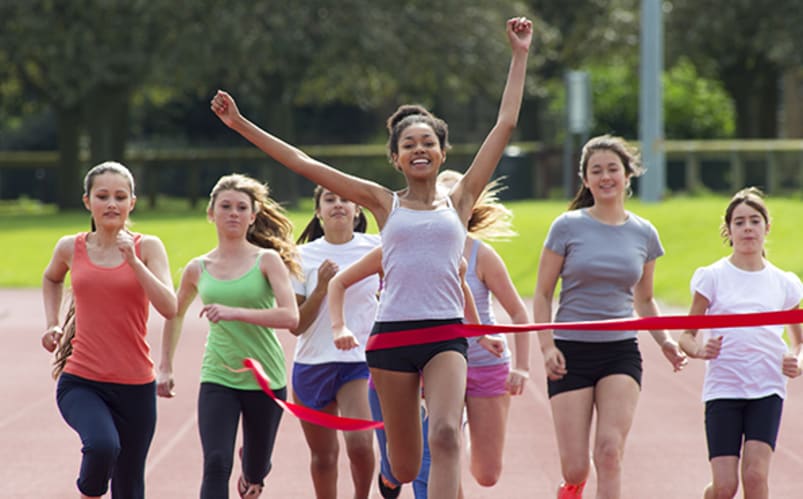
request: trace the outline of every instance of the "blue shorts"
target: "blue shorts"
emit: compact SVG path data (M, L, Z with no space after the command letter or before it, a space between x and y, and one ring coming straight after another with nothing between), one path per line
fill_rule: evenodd
M774 451L779 430L783 405L783 399L776 394L758 399L718 399L707 401L705 405L705 424L709 455L709 460L715 457L728 456L734 456L739 457L743 441L755 440L767 443Z
M367 364L363 362L330 362L321 364L308 364L294 363L292 374L292 388L296 398L306 407L317 410L322 409L336 400L337 393L346 384L357 379L368 379L369 373Z

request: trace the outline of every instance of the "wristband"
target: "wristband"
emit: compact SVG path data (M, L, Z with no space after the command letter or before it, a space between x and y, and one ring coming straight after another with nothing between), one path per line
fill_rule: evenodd
M59 325L55 325L50 327L46 330L45 334L52 333L56 333L60 335L63 334L63 328Z
M515 374L525 379L529 379L530 377L529 372L526 370L516 368L512 368L510 371L511 374Z

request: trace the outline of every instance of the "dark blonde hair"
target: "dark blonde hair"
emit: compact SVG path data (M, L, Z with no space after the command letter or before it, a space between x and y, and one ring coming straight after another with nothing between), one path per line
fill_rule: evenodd
M586 180L589 159L594 153L600 151L609 151L615 153L620 159L625 170L626 178L637 177L643 174L645 170L642 166L640 156L637 150L628 144L623 138L606 134L592 138L583 146L578 174L582 180ZM594 201L591 191L581 182L579 189L569 206L570 210L593 206ZM628 195L630 195L629 186L628 187Z
M720 234L723 239L723 243L727 241L730 246L734 246L733 245L729 230L733 215L734 210L741 204L745 204L756 210L761 215L764 220L766 225L770 225L770 218L768 209L764 200L764 194L758 187L747 187L734 194L726 208L720 228ZM761 254L766 256L765 250Z
M503 176L489 182L482 190L473 208L467 227L468 233L475 238L485 240L503 240L517 235L512 226L513 213L499 201L498 193L507 188L501 183ZM440 172L437 178L437 183L449 190L463 177L462 173L449 169Z
M315 213L296 241L297 245L312 241L324 236L324 230L319 218ZM354 231L364 233L367 228L367 219L363 210L359 210L354 221ZM313 194L314 209L317 213L320 207L320 200L323 194L326 189L319 185L315 187Z
M255 220L247 232L246 239L253 244L265 248L272 249L278 252L282 260L293 275L301 276L301 269L297 260L297 248L293 241L293 224L285 214L285 210L269 196L269 187L246 175L236 173L221 177L211 191L209 203L207 209L208 213L212 212L219 192L230 190L241 192L249 196L252 201L252 208L256 215Z
M388 155L392 162L392 156L398 154L398 144L400 135L405 129L414 124L421 123L425 124L431 127L438 139L442 151L445 152L451 147L448 140L448 125L442 119L438 118L421 105L415 104L406 104L398 107L396 111L388 118L386 124L389 136L387 145L388 149Z

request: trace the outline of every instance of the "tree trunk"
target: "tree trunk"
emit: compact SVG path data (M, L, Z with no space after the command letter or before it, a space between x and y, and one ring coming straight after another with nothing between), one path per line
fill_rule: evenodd
M93 165L106 161L114 161L123 162L126 142L128 136L131 90L126 86L118 87L100 86L92 95L85 104L87 126L90 137L90 160Z
M778 67L767 60L750 67L732 67L722 72L721 77L724 84L734 101L736 112L736 138L778 138L778 125L779 81L781 73Z
M76 106L68 108L57 108L56 112L57 118L59 161L57 203L59 210L82 208L81 195L83 191L80 158L81 112Z
M266 179L269 185L272 198L280 202L287 207L292 208L297 206L299 201L299 180L298 175L282 165L271 160L270 167L266 169L267 175ZM281 139L293 144L295 135L294 128L294 110L292 104L292 97L289 92L285 91L277 106L274 101L269 105L269 130Z
M783 136L787 138L799 138L803 137L803 109L800 108L803 103L803 70L800 68L786 70L783 77L783 113L784 117Z

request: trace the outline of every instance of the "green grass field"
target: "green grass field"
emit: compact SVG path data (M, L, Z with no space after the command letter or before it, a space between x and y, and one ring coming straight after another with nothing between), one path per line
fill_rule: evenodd
M628 201L627 208L651 221L657 227L667 254L659 259L656 270L655 292L657 298L666 303L685 308L689 302L689 279L696 268L710 263L730 252L719 236L719 226L727 201L725 197L708 196L687 198L679 197L655 204L644 204L635 199ZM36 287L40 285L42 272L50 257L53 247L60 236L89 229L89 215L85 212L55 214L52 210L17 210L0 205L0 243L4 264L0 269L0 287ZM182 268L190 259L211 249L215 243L215 229L206 219L203 205L191 211L183 203L164 202L158 210L139 209L132 217L135 231L158 235L167 248L176 285ZM515 213L514 224L519 236L509 241L494 244L506 263L518 290L524 296L532 296L540 251L551 221L566 208L566 201L526 201L507 204ZM803 218L803 201L792 198L768 198L768 203L773 220L767 246L770 260L781 268L803 275L803 258L798 247L803 239L800 235L798 225ZM299 232L311 217L311 203L289 213Z

